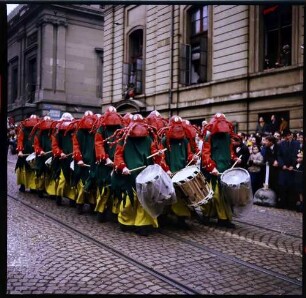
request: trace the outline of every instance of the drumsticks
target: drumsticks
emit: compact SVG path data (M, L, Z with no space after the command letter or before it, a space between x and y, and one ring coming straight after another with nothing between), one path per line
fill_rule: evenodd
M153 154L148 156L147 159L148 159L154 156L160 154L158 153L163 152L167 150L167 148L163 148L165 149L160 150Z
M190 165L193 160L192 158L187 165L186 166L186 167ZM195 155L198 156L199 156L201 152L200 151Z
M136 171L142 169L146 167L146 165L142 166L129 170L131 172Z
M242 155L241 154L235 162L230 169L233 169L236 164L237 164L238 160L241 160ZM222 175L224 173L218 173L218 175Z
M236 165L239 160L241 160L242 155L241 154L232 166L231 169L233 169L235 165Z

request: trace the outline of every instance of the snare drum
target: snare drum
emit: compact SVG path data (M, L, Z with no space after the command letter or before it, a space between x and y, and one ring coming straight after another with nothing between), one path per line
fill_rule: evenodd
M165 206L173 204L177 201L176 196L175 190L170 177L167 174L158 164L154 164L146 167L136 178L136 190L138 199L143 208L154 218L160 215L163 211Z
M36 153L35 152L31 153L31 154L27 156L26 161L32 169L35 169L36 165Z
M198 167L196 166L188 166L178 172L172 177L172 181L177 192L182 191L186 198L189 207L196 207L208 203L212 199L213 195L213 191Z

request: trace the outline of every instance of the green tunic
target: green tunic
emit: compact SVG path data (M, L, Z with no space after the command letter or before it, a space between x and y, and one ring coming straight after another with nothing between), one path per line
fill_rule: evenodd
M32 136L29 140L29 136L32 130L32 127L24 127L23 130L24 135L23 146L24 146L23 153L26 154L30 154L34 152L33 146L32 146L34 142L34 136ZM26 161L26 157L18 157L17 164L16 162L15 170L17 170L17 168L21 168L24 166L25 166L27 170L31 169L29 165Z
M49 136L49 130L39 130L36 132L36 136L37 136L39 140L40 146L44 152L48 152L51 151L51 140ZM45 155L36 157L36 174L37 176L41 176L44 172L50 172L50 171L45 164L45 162L51 155L51 153Z
M188 153L188 140L185 138L180 140L174 139L170 139L170 150L165 151L166 162L169 167L170 167L170 171L174 173L182 169L187 165ZM162 144L164 148L167 148L166 140L165 136L162 140Z
M90 165L91 167L90 171L93 171L95 166L95 161L94 140L94 135L93 133L89 133L88 129L79 129L77 132L77 139L79 143L81 153L83 157L82 159L84 163ZM74 183L77 184L80 178L85 185L85 182L89 176L89 168L87 167L82 167L75 164L74 170L75 176L75 178Z
M144 137L134 138L128 137L124 150L124 160L126 164L127 168L131 170L145 165L147 166L153 164L152 158L147 159L147 156L151 155L151 150L152 138L148 136ZM130 175L124 175L114 172L111 179L112 185L116 196L120 199L122 199L122 194L128 194L132 203L134 196L132 190L136 188L136 178L140 171L141 170L132 172ZM122 141L120 145L124 145Z

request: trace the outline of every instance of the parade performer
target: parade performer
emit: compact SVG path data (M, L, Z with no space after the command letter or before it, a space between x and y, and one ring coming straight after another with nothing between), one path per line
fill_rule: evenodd
M154 128L145 123L143 118L140 114L136 114L132 118L128 127L124 127L115 134L117 146L114 157L114 162L115 170L112 176L112 186L115 191L115 196L120 199L120 210L118 216L118 220L121 230L126 231L134 231L140 235L146 236L149 232L158 227L157 219L151 217L142 207L137 197L135 181L137 176L141 170L133 170L143 166L147 166L157 162L167 173L169 169L165 162L163 152L158 150L157 137ZM160 153L151 158L147 157L158 152Z
M52 130L51 138L52 146L52 152L54 156L52 163L53 175L53 179L58 181L56 192L56 204L61 206L62 202L62 197L65 197L69 199L69 206L75 206L76 194L76 188L72 186L73 177L74 173L70 167L72 160L73 147L72 142L72 135L77 126L78 120L72 121L74 120L73 116L69 112L64 112L59 121L55 121Z
M31 132L30 136L34 136L34 149L36 156L36 187L38 196L42 198L45 191L51 198L55 198L56 192L56 184L54 179L51 179L51 172L45 163L48 158L52 156L50 130L53 120L49 116L45 116L39 123L34 126Z
M202 167L205 177L209 177L210 184L214 193L213 199L205 205L201 206L203 214L203 224L209 223L209 218L216 215L218 219L218 225L230 228L235 228L235 225L231 222L232 216L231 206L227 202L222 191L220 180L220 174L231 167L231 162L237 160L231 141L231 136L233 133L233 124L227 120L224 114L216 113L205 127L204 134L206 136L202 148L201 159L202 157Z
M188 123L184 124L182 118L178 116L172 116L169 121L169 125L158 132L162 138L161 143L162 143L162 147L167 149L165 152L166 162L169 167L172 174L181 170L189 164L195 164L199 158L199 152L196 145L193 132L191 128L187 127ZM185 219L190 217L191 215L190 211L183 197L182 193L177 194L177 202L170 206L170 210L166 210L162 216L161 216L159 221L168 220L163 217L167 217L167 213L172 213L176 215L177 219L177 227L188 228L188 226L185 221Z
M162 128L168 125L168 123L167 119L163 118L160 113L156 110L155 110L151 112L150 113L145 119L146 123L147 123L152 126L158 131Z
M117 215L119 212L119 200L113 196L114 191L111 186L111 172L113 171L114 157L116 145L112 146L109 144L115 141L113 136L117 129L123 128L123 119L121 115L117 113L116 107L110 106L101 118L99 127L95 135L95 145L96 167L95 174L97 186L97 199L95 211L97 214L97 218L100 223L107 219L106 212L116 221Z
M25 158L34 152L33 144L34 140L34 136L29 138L31 132L33 128L39 121L39 117L33 114L28 118L22 121L21 122L18 128L17 139L17 147L18 157L15 169L17 177L17 185L20 185L19 191L24 193L27 188L33 191L37 190L36 189L35 178L35 170L31 168Z
M96 189L94 184L87 185L85 191L85 183L89 176L91 167L94 167L95 161L94 143L94 139L95 135L93 130L93 125L96 123L97 117L92 111L86 111L83 117L79 120L76 131L73 135L73 158L75 163L74 166L74 176L75 180L73 186L76 185L77 189L76 207L79 215L83 213L83 207L85 203L89 203L92 212L94 212L96 201Z

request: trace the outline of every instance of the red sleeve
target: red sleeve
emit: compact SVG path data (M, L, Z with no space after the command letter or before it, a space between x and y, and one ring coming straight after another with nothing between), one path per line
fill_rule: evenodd
M52 152L54 156L60 156L63 151L63 150L60 149L58 143L58 141L55 135L52 134L51 136L51 140Z
M165 172L169 171L170 169L166 162L165 157L165 155L163 151L162 155L156 154L153 158L154 163L158 164L162 167ZM157 142L152 142L151 145L151 154L153 154L163 149L162 145L161 144L159 145L155 143Z
M76 162L80 161L83 158L81 153L79 143L77 139L76 133L75 132L72 136L73 152L73 157Z
M96 160L100 160L105 161L108 156L105 152L104 144L103 139L103 137L101 133L97 132L95 135L95 148Z
M124 160L124 155L123 146L118 144L117 144L114 156L114 167L116 171L122 171L125 166L126 168L126 164Z
M202 166L206 171L210 172L216 167L216 163L211 159L211 147L210 138L206 141L204 141L202 148Z
M24 133L22 129L20 129L17 137L17 151L23 151L24 149L23 143L24 141Z
M37 135L35 135L34 138L34 143L33 145L35 153L38 155L42 152L40 151L43 151L43 149L41 148L39 139Z

